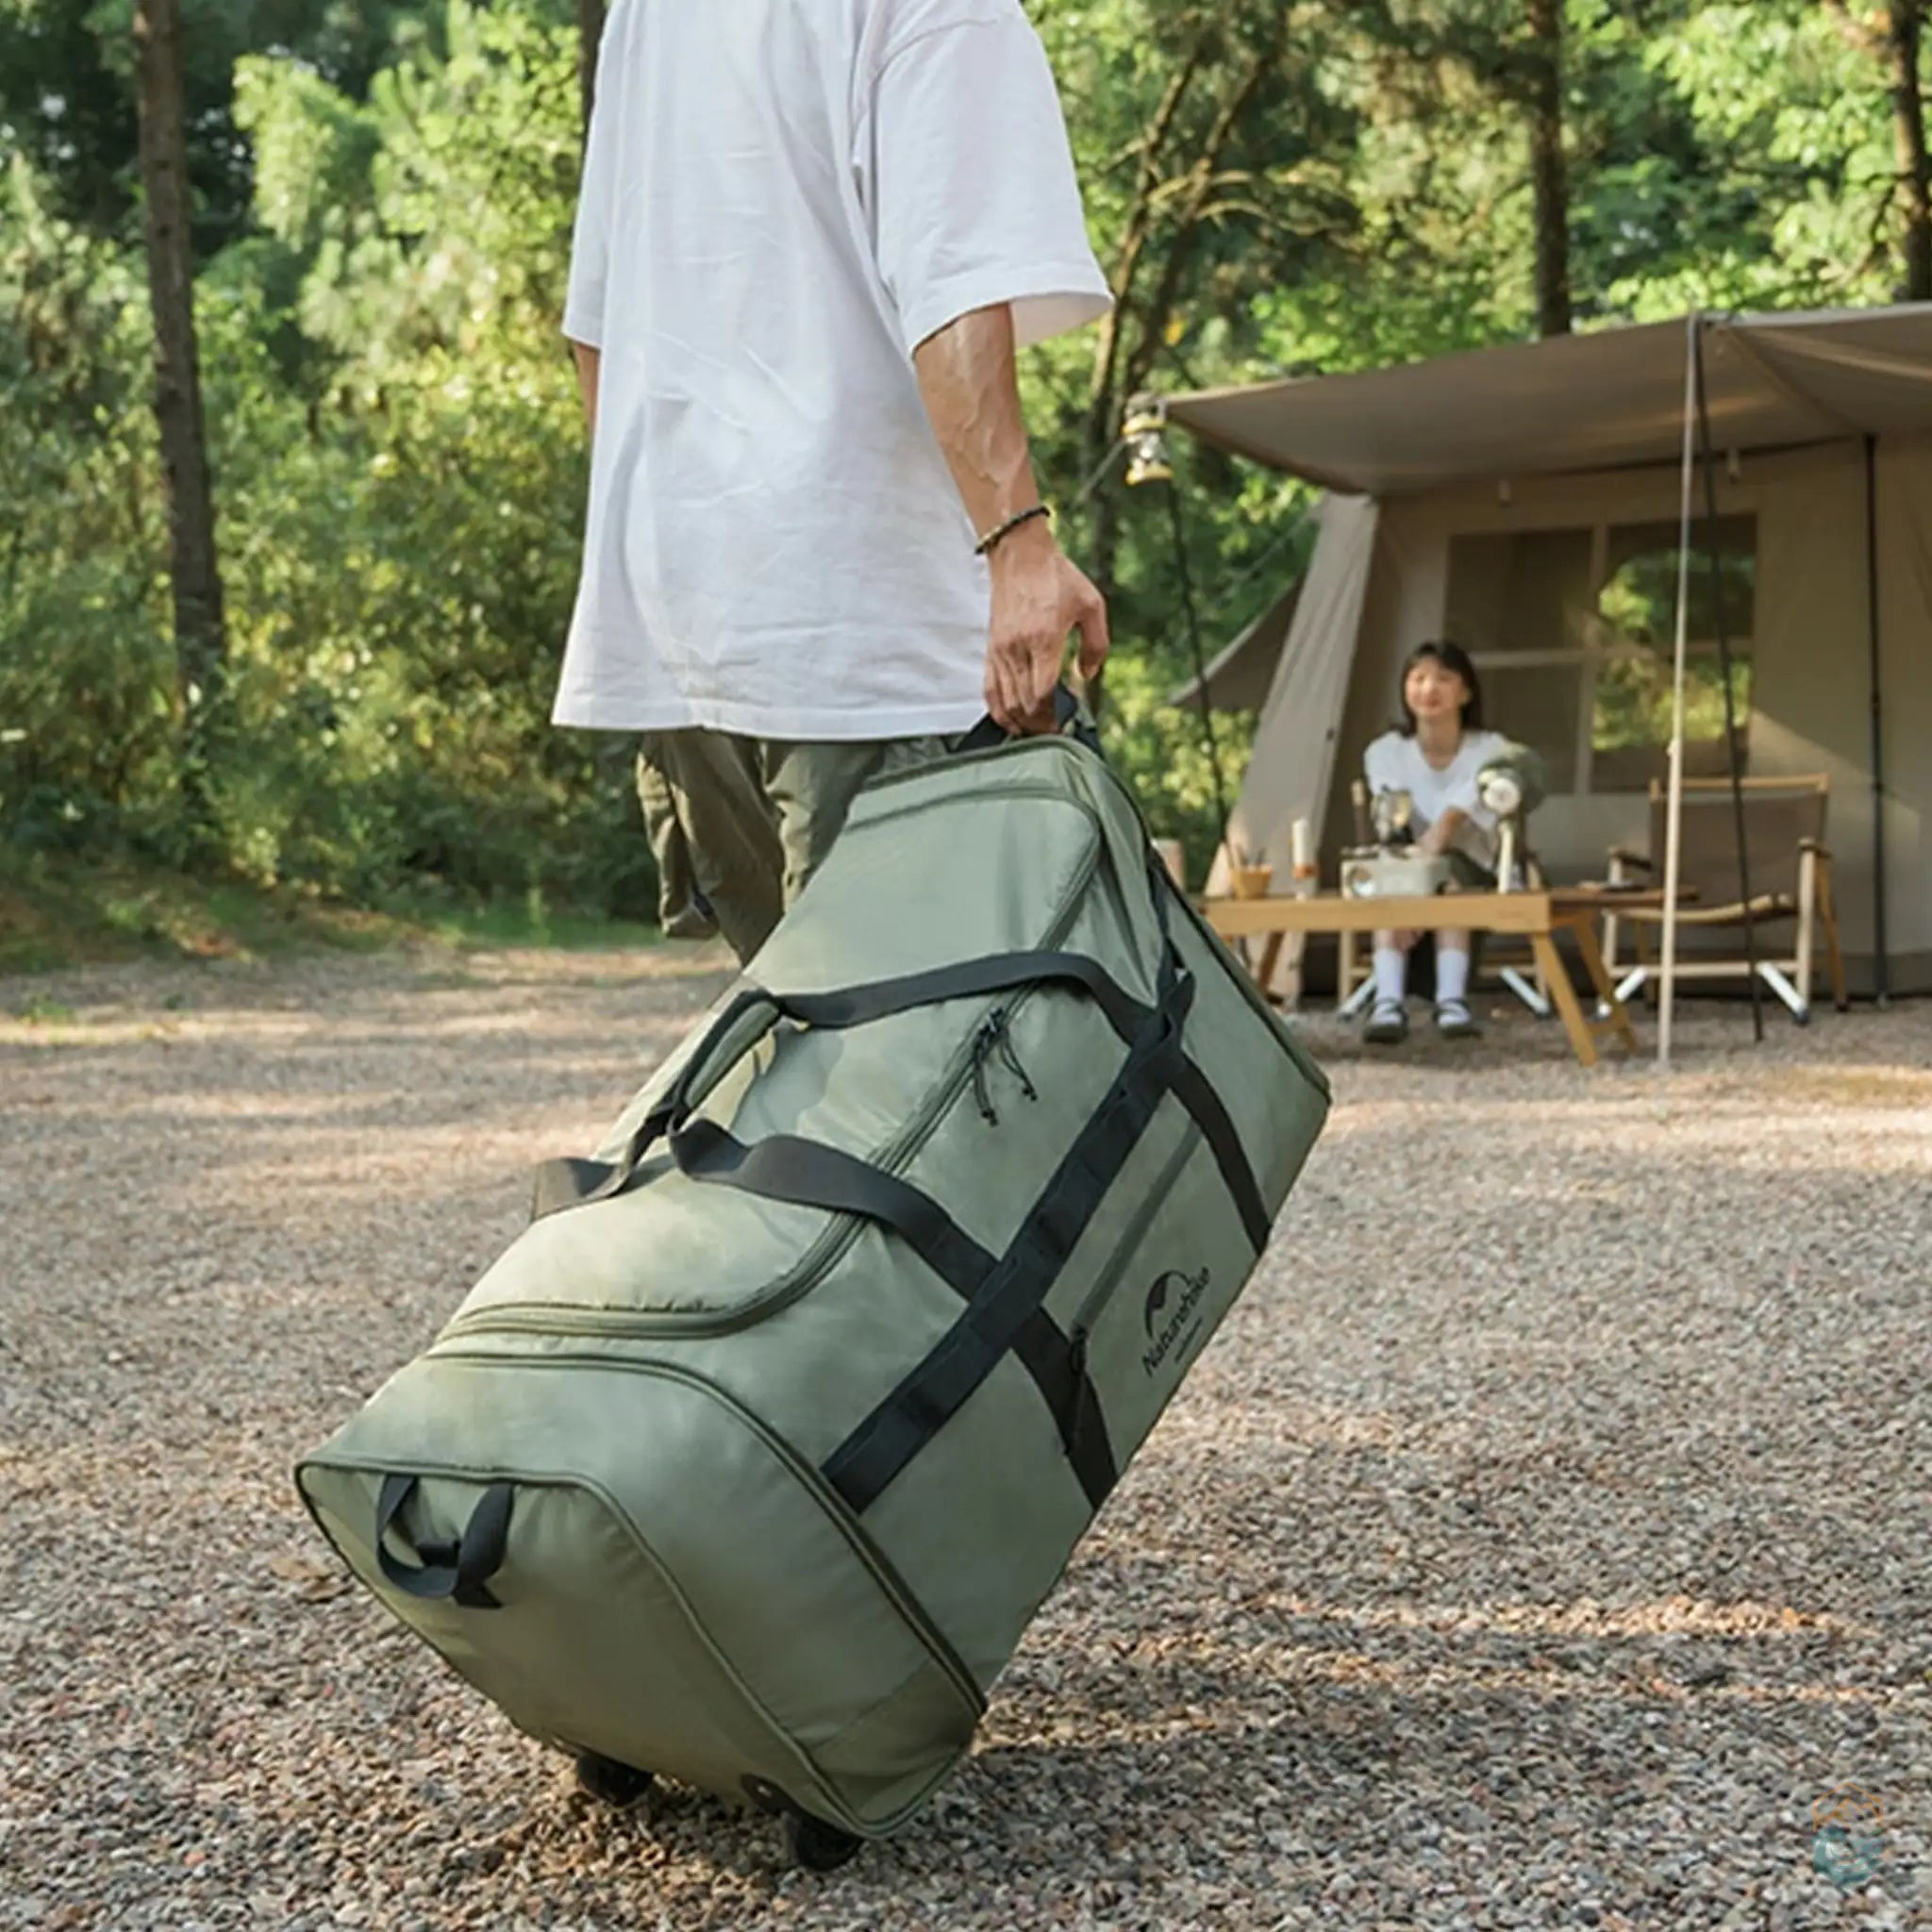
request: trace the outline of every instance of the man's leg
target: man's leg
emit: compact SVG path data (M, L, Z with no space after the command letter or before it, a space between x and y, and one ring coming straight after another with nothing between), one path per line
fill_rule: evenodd
M785 859L774 811L764 794L758 746L753 740L694 727L651 735L651 758L669 787L688 849L692 879L724 936L742 963L758 951L780 917Z
M689 837L678 810L676 798L666 773L666 758L658 734L647 734L641 739L635 767L636 787L658 875L658 917L665 936L681 940L707 940L717 936L718 925L696 880Z
M795 900L841 834L857 793L874 778L933 761L948 753L947 741L936 736L878 741L766 741L758 748L764 794L774 813L783 858L783 902L788 907Z

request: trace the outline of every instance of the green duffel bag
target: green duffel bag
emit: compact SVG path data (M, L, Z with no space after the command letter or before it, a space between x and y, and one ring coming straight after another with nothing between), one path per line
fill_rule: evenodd
M575 1755L591 1789L625 1797L660 1773L790 1815L800 1859L825 1866L913 1816L969 1748L991 1688L1102 1503L1247 1279L1327 1111L1324 1078L1153 860L1133 803L1097 756L1063 738L1026 741L883 779L862 793L830 858L739 983L628 1108L594 1160L557 1162L540 1175L536 1215L432 1345L297 1471L309 1511L359 1580L530 1735Z

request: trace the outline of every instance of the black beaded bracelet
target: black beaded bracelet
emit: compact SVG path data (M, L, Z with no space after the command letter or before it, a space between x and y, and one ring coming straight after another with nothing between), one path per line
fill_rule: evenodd
M987 557L1008 535L1029 522L1039 518L1052 519L1053 511L1046 504L1037 504L1015 514L979 539L974 548L974 556Z

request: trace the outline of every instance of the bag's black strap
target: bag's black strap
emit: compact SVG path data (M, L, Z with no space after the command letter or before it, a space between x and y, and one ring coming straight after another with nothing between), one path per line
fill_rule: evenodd
M1274 1225L1258 1183L1236 1128L1217 1092L1198 1064L1183 1052L1179 1054L1169 1077L1175 1096L1199 1124L1248 1237L1257 1255L1266 1247Z
M1183 975L1094 1115L1071 1147L1008 1249L960 1320L824 1463L823 1474L856 1511L866 1509L981 1385L1030 1324L1100 1202L1116 1182L1173 1080L1194 982ZM1070 1429L1082 1459L1108 1477L1094 1507L1112 1486L1113 1458L1094 1403L1079 1386L1087 1380L1080 1363L1068 1362L1076 1378Z
M451 1600L464 1607L491 1610L501 1606L485 1585L502 1565L515 1493L508 1483L491 1484L478 1500L458 1541L418 1542L415 1553L424 1559L420 1568L403 1563L391 1549L388 1540L419 1480L415 1475L390 1474L383 1476L376 1506L375 1545L382 1574L395 1588L420 1600Z
M821 1143L791 1136L771 1136L748 1146L708 1120L691 1121L673 1141L674 1158L691 1178L726 1185L772 1200L864 1216L896 1232L956 1291L970 1297L995 1263L992 1256L969 1235L928 1194L869 1162Z
M963 1230L925 1192L852 1156L802 1139L777 1135L747 1147L711 1122L690 1123L672 1142L677 1163L691 1178L733 1186L769 1199L863 1215L898 1234L970 1306L996 1267L995 1257ZM1054 1417L1071 1462L1096 1508L1116 1478L1102 1441L1097 1452L1091 1426L1080 1429L1079 1418L1097 1409L1097 1400L1064 1335L1037 1308L1013 1346Z
M1088 991L1123 1041L1131 1041L1145 1029L1152 1009L1127 992L1111 974L1091 956L1064 951L1039 950L1001 954L829 993L772 996L783 1015L806 1024L833 1028L856 1026L943 1001L1053 982L1076 984Z
M1272 1219L1241 1138L1218 1093L1197 1063L1182 1052L1174 1074L1174 1091L1202 1130L1252 1244L1258 1255L1266 1246L1272 1231ZM1171 901L1175 890L1164 866L1150 849L1147 861L1148 883L1162 941L1160 989L1164 1000L1182 963L1173 937Z
M1055 687L1053 703L1056 733L1069 737L1098 756L1101 752L1100 739L1080 702L1063 682ZM996 749L1018 740L988 715L953 745L954 755L963 755Z
M1041 950L996 955L829 992L778 995L752 986L743 990L720 1015L685 1065L688 1077L708 1062L713 1046L755 1012L826 1029L851 1028L942 1002L1053 982L1079 985L1090 993L1122 1040L1129 1044L1144 1031L1152 1009L1129 993L1096 959L1077 953ZM690 1110L687 1080L681 1079L635 1130L622 1158L614 1165L581 1159L555 1160L538 1168L533 1193L531 1219L612 1196L628 1189L656 1141L681 1129Z

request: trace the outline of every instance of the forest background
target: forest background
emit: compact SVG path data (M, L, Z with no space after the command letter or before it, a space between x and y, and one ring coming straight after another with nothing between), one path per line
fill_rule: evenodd
M558 320L600 0L0 0L0 968L108 936L225 946L232 927L326 908L504 918L539 935L650 918L655 888L621 740L555 731L546 721L575 578L588 453ZM1041 470L1070 547L1109 594L1117 646L1103 706L1108 745L1158 831L1211 844L1214 791L1198 718L1165 702L1190 670L1181 569L1161 489L1127 490L1117 438L1133 393L1370 367L1481 344L1712 308L1860 305L1932 297L1932 189L1922 95L1925 0L1027 0L1058 73L1098 254L1120 301L1108 325L1028 353L1023 376ZM1307 491L1176 440L1188 570L1210 651L1274 602L1307 559ZM1229 782L1239 777L1252 720L1223 724Z

